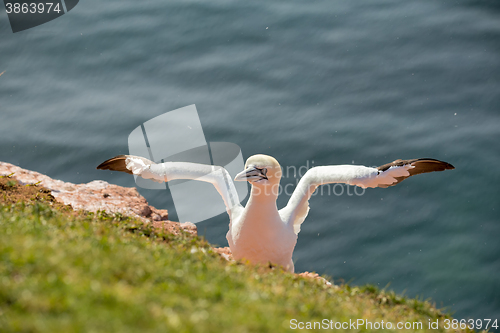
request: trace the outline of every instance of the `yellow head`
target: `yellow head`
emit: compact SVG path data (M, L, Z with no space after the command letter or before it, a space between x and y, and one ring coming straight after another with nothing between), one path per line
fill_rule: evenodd
M254 155L248 158L245 164L245 170L241 172L235 177L234 181L247 181L256 186L261 186L278 185L282 175L281 166L275 158L267 155L257 154L259 155Z

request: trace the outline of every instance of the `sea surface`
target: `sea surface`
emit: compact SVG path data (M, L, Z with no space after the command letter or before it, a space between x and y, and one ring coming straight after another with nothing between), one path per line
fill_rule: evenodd
M124 173L95 170L99 163L118 154L128 153L127 139L131 131L149 119L184 106L196 104L207 142L232 142L240 146L244 159L258 152L275 156L284 167L341 164L381 165L399 158L433 157L454 164L455 170L416 176L388 189L367 189L362 195L324 194L311 198L311 209L300 234L294 256L296 271L315 271L356 285L369 283L414 297L431 298L438 307L445 307L459 319L500 319L500 53L500 5L498 1L406 1L384 0L360 1L320 0L306 1L129 1L84 0L66 15L41 26L13 34L4 9L0 4L0 72L6 71L0 78L0 159L65 181L80 183L100 179L124 186L135 186L133 177ZM222 214L197 225L200 233L213 243L227 246L228 215ZM156 207L169 209L172 220L177 218L169 192L138 189ZM289 173L282 184L296 183L296 177ZM281 196L277 205L283 207L289 198Z

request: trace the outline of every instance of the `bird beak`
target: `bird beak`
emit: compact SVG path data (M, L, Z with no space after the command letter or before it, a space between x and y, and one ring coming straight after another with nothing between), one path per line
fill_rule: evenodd
M264 179L268 179L266 175L267 170L264 168L265 169L261 169L254 167L250 167L245 170L237 174L235 178L234 177L234 181L258 181Z

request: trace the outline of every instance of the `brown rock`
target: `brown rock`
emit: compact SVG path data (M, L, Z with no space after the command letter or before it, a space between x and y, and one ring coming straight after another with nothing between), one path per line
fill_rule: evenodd
M148 204L145 198L141 196L135 188L128 188L110 184L101 180L97 180L84 184L75 184L53 179L47 176L34 171L26 170L6 162L0 162L0 176L13 174L12 177L22 184L34 184L38 183L42 186L50 190L57 201L66 205L70 205L75 209L95 212L99 210L109 213L120 213L126 216L130 216L138 218L146 222L161 221L170 231L175 233L178 230L184 230L194 235L198 234L196 227L193 223L183 223L173 222L168 220L168 210L157 209Z
M213 250L219 254L220 256L228 261L233 261L232 253L229 247L223 247L215 248L214 246Z
M302 273L296 274L299 276L310 279L317 280L323 283L328 286L332 286L332 283L320 276L318 275L320 274L308 272L307 271Z

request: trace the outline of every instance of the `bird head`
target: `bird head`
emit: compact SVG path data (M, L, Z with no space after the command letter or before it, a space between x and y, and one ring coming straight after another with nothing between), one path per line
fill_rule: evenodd
M282 174L281 167L277 160L270 156L258 154L260 155L254 155L248 158L245 164L245 170L236 175L234 181L248 181L254 186L262 187L261 186L279 185Z

